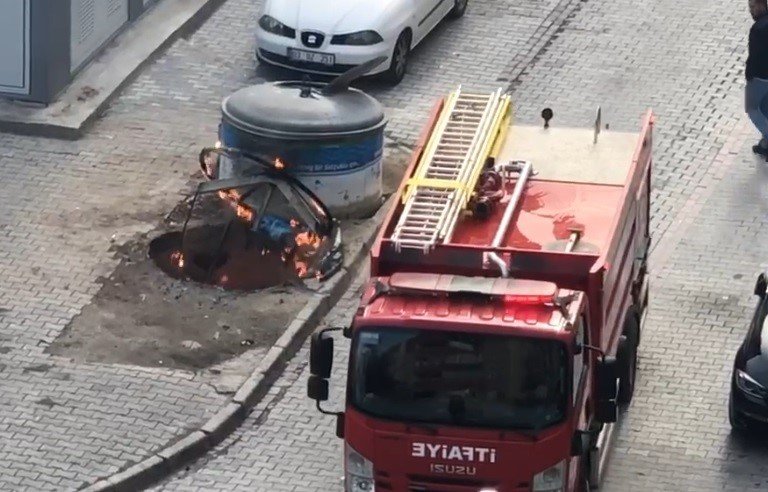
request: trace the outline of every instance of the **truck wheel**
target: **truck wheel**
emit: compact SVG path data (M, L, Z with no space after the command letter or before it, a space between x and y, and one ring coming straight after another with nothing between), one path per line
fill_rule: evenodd
M619 368L619 390L617 398L617 402L621 405L626 405L630 403L634 393L637 365L637 350L639 330L638 322L636 317L632 313L626 323L622 339L619 346L618 354L620 367Z

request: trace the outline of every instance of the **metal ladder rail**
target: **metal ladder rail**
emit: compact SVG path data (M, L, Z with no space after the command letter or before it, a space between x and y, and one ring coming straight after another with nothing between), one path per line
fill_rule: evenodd
M427 250L436 242L437 238L436 234L445 218L451 200L452 190L443 185L450 183L457 184L452 180L429 179L428 172L434 174L434 167L430 166L437 158L446 159L445 155L439 153L444 145L443 136L449 128L453 129L452 118L460 99L463 104L467 98L462 98L460 85L456 92L451 94L441 113L432 136L428 142L426 151L422 156L406 193L403 198L406 204L392 238L398 246L420 246ZM426 215L414 213L414 207L422 210L431 208L431 212ZM455 169L446 166L445 172L455 175ZM433 189L428 191L423 188L428 187Z
M465 210L485 165L486 160L492 150L497 138L505 129L504 125L510 106L510 100L508 96L502 96L500 88L492 101L494 105L491 116L485 120L483 126L478 129L478 137L482 140L473 147L473 154L467 157L472 160L471 173L466 179L467 185L460 197L460 201L452 212L451 216L441 231L440 237L445 241L450 241L457 225L461 211Z
M399 222L392 236L397 250L404 246L420 248L426 253L436 242L439 229L438 225L443 220L448 210L443 203L448 201L450 190L426 190L420 189L415 191L404 208ZM425 211L424 215L414 213L414 208L418 211L431 208L437 212L433 215ZM428 192L433 192L433 196L428 196ZM411 221L403 220L403 216Z
M431 186L437 188L455 188L455 181L462 176L462 166L466 164L464 160L473 142L472 138L476 132L476 124L472 122L470 131L463 131L461 135L456 135L454 115L462 111L458 106L465 103L461 94L454 100L455 104L445 112L445 125L441 126L439 134L435 134L436 138L431 139L429 153L423 156L418 170L409 181L409 187L412 191L420 186ZM483 116L479 111L475 111L479 117Z
M426 253L446 232L451 235L457 221L460 211L465 208L484 166L486 157L496 145L500 131L499 124L505 120L510 106L509 96L502 96L499 90L492 95L464 94L456 91L439 118L438 126L440 133L435 132L429 142L427 153L422 159L411 181L410 194L404 198L407 202L392 238L398 246L422 247ZM478 104L484 104L483 110L473 109ZM469 120L454 116L468 114Z
M490 106L491 97L472 95L467 97L457 92L450 107L442 115L441 134L433 134L432 143L429 154L420 164L417 176L411 179L411 193L393 237L397 246L421 247L425 252L435 245L442 227L455 208L458 196L466 185L465 177L468 163L467 154L471 152L480 128L476 122L458 121L461 126L472 126L474 131L456 131L455 114L474 114L482 122ZM414 207L421 209L432 209L432 214L413 216ZM471 105L485 102L483 111L471 110ZM458 138L463 141L446 145L446 134L450 138ZM438 158L441 163L440 167L433 165Z
M482 111L474 109L472 110L464 109L458 111L454 110L453 114L462 114L469 113L477 115L479 122L472 122L472 130L465 132L457 131L455 135L463 140L460 144L454 144L462 148L461 160L455 175L453 179L458 181L463 184L468 180L475 165L474 156L477 151L479 141L482 140L489 114L495 107L498 94L494 94L486 98ZM481 102L465 101L461 97L457 103L464 103L468 106L472 106ZM466 124L466 122L461 120L457 121L453 120L454 125ZM443 144L444 147L449 147L453 144ZM458 156L454 159L454 163L458 161ZM445 139L445 135L443 135L441 141ZM450 155L445 157L450 160ZM447 129L451 129L450 123Z
M455 180L463 186L457 189L451 202L450 209L447 219L442 223L438 237L441 239L445 238L447 232L453 229L459 217L460 212L465 206L473 190L480 173L482 164L477 161L477 155L481 148L490 121L493 117L498 104L500 90L489 97L473 133L471 142L459 168Z
M412 180L424 179L428 167L428 163L432 162L435 151L439 143L440 138L434 138L435 134L439 137L444 133L446 127L450 120L450 116L454 109L457 101L461 94L461 85L459 85L455 91L449 94L448 98L439 116L432 135L428 140L427 144L411 179ZM413 191L415 191L413 186L408 186L402 198L402 202L406 203Z

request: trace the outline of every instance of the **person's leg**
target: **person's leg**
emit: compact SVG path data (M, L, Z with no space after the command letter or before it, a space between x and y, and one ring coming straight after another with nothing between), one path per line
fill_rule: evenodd
M745 97L745 109L750 119L762 137L759 143L753 147L753 151L760 154L768 157L768 80L757 79L753 79L747 82Z
M760 145L764 148L768 148L768 81L761 81L765 87L764 93L759 105L759 111L762 117L761 121L763 122L763 128L760 128L762 136L760 141Z

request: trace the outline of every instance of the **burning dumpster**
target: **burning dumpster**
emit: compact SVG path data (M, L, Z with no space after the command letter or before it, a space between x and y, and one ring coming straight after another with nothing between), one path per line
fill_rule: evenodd
M221 154L236 165L251 170L250 176L214 180L200 184L191 201L182 230L156 238L150 245L150 254L158 265L170 275L239 290L257 289L307 278L325 279L334 274L342 265L341 234L338 224L328 209L313 192L273 163L235 151L222 149L210 149L203 157L210 157L211 153Z
M358 90L349 88L349 83L385 60L380 57L357 66L327 84L306 81L263 84L240 89L222 102L222 119L216 146L202 149L199 160L203 173L210 181L200 184L194 196L181 232L156 239L150 247L150 254L167 273L235 289L261 288L294 279L315 278L323 281L342 266L341 234L336 218L364 218L377 210L382 200L383 133L386 122L382 106L374 99Z

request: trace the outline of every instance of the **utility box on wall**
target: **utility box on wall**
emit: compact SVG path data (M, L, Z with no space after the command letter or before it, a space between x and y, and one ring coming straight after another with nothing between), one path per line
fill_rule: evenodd
M0 0L0 98L12 98L49 104L99 52L110 41L123 29L137 19L159 0Z
M70 70L74 72L128 21L128 0L71 0L70 17Z
M30 7L28 0L4 0L0 6L0 92L18 95L28 95L30 91Z

